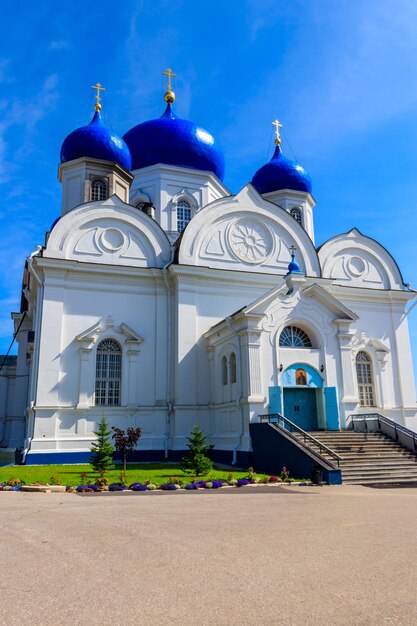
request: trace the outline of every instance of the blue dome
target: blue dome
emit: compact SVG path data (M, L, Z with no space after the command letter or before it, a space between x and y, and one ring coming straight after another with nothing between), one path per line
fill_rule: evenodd
M295 254L293 251L291 254L291 261L288 266L288 274L294 273L298 273L303 274L303 273L299 265L295 260Z
M96 111L89 125L77 129L68 135L62 144L60 158L61 163L67 162L82 157L87 157L116 162L127 170L131 170L131 157L129 149L123 139L113 133L103 122L100 112Z
M224 155L211 134L204 129L189 121L175 117L169 102L166 109L160 118L141 123L129 130L123 137L130 150L132 157L132 166L133 170L161 163L213 172L222 181L224 176Z
M312 184L310 176L304 168L298 164L286 158L283 154L279 146L277 146L274 154L271 160L257 171L253 177L252 184L260 194L286 189L311 193L312 188Z

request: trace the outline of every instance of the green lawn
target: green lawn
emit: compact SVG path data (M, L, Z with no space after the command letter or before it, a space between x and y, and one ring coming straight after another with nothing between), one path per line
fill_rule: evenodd
M61 484L75 486L81 483L80 473L86 472L88 476L86 482L93 482L97 474L93 472L90 465L68 465L16 466L0 468L0 483L12 479L24 480L26 484L35 483L49 483L52 475L60 479ZM192 482L193 477L185 475L176 464L165 463L157 464L128 464L126 475L127 484L149 480L158 485L168 481L170 477L178 477L187 482ZM207 475L198 479L224 479L229 473L225 470L214 470ZM106 473L109 483L118 482L122 469L121 465ZM247 471L237 471L232 473L235 479L247 476ZM264 476L260 473L259 478Z

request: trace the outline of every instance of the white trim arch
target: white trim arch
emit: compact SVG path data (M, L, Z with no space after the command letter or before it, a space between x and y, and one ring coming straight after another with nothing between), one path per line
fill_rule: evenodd
M289 248L294 245L297 249L297 261L305 274L309 276L321 276L320 263L313 243L303 227L285 210L266 200L259 195L252 185L248 184L237 195L219 199L198 211L184 233L179 246L179 264L206 266L221 269L280 274L286 275L291 258Z
M93 212L91 202L70 211L60 218L51 231L43 254L44 258L66 259L112 265L161 268L171 261L172 257L171 245L166 235L157 222L141 211L124 203L117 196L113 196L98 206L96 202Z
M353 286L381 289L391 289L404 290L405 285L400 271L397 264L392 256L383 246L373 239L362 234L358 229L354 228L350 231L333 237L320 246L318 253L322 269L323 277L332 278L338 283Z

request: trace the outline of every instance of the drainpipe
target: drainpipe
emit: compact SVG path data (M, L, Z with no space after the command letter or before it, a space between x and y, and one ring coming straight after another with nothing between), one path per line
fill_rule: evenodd
M31 370L31 374L28 389L28 399L33 398L30 402L30 406L26 411L28 419L26 436L22 453L23 457L23 463L25 463L27 454L30 449L30 445L34 432L34 428L37 387L39 367L40 332L41 328L43 304L44 286L40 277L33 265L33 256L28 259L28 267L30 275L33 275L39 286L36 307L35 334L34 359Z
M173 408L170 398L171 374L171 306L170 289L167 277L167 269L171 262L170 260L162 269L167 295L167 364L166 387L166 403L167 407L166 426L164 452L164 456L166 460L168 457L168 444L170 429L170 418Z
M237 445L234 447L233 452L232 465L236 465L237 461L237 450L241 445L244 434L244 419L243 408L241 404L242 398L242 372L241 351L240 338L237 332L232 328L231 323L230 317L226 318L226 323L229 329L237 338L237 358L239 366L239 376L238 381L239 387L238 394L238 398L236 401L236 405L239 410L240 408L241 420L241 431Z

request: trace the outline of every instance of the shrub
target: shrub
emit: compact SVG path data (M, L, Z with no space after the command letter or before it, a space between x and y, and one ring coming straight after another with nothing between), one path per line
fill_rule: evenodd
M280 482L281 482L281 479L274 475L273 475L269 477L269 482L273 483Z
M77 492L90 492L93 490L86 484L81 484L77 486L76 489Z
M135 482L130 485L129 489L133 491L146 491L147 489L147 485L139 482Z
M213 447L206 442L206 437L198 425L195 425L191 433L190 437L187 438L188 442L187 444L188 450L182 459L180 466L184 473L192 473L197 476L206 475L213 467L212 461L205 454Z
M165 490L175 490L179 489L179 485L178 484L170 483L165 483L160 486L160 489Z
M102 488L106 487L108 484L108 479L105 475L104 477L104 472L100 472L98 477L95 480L94 484Z
M176 485L181 486L183 482L179 477L173 476L175 477L169 477L168 481L167 481L168 483Z
M157 489L157 485L153 483L151 483L147 481L147 490L153 490Z
M10 487L20 486L25 484L25 481L15 478L11 478L7 480L5 484L6 485Z
M112 459L114 448L109 439L111 432L105 419L103 416L100 421L98 431L94 431L94 433L97 437L97 441L92 443L90 450L91 452L90 463L96 472L105 472L113 467Z
M124 484L120 482L116 482L109 485L109 491L122 491L127 489L125 485Z
M285 466L281 469L280 476L280 477L283 482L290 482L290 474L286 467Z

